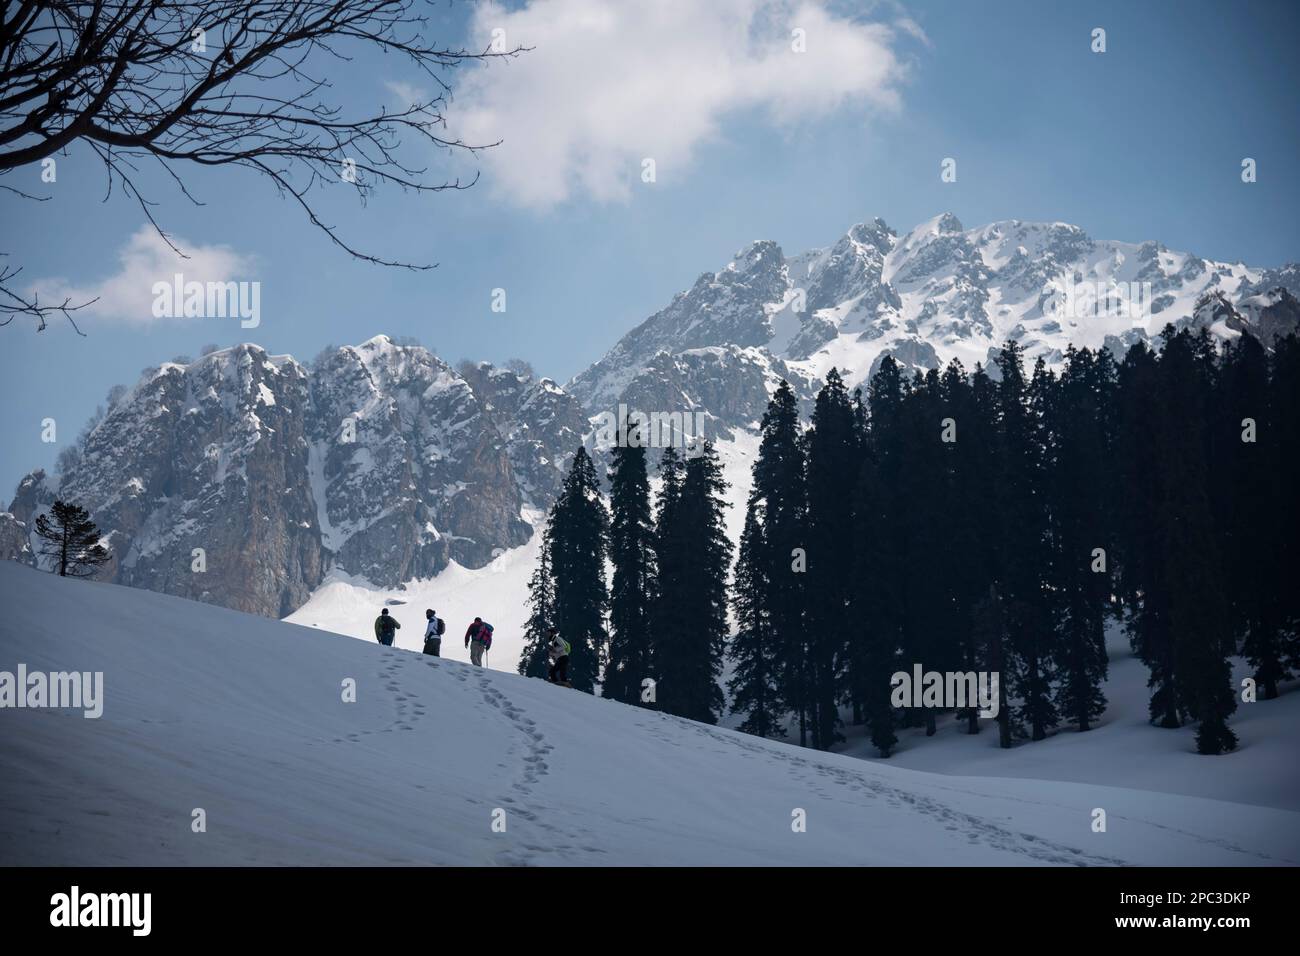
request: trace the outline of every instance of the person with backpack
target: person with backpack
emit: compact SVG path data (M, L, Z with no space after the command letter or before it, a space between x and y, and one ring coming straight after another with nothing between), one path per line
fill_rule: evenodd
M482 661L484 652L490 648L492 639L493 627L477 616L467 630L465 637L465 646L471 649L471 662L476 666L483 666Z
M433 609L426 609L427 624L424 639L424 646L423 653L436 657L440 656L441 637L445 632L445 621L438 617Z
M374 629L376 637L380 644L387 646L393 646L396 629L400 629L400 624L390 614L386 606L381 612L374 624Z
M558 635L557 627L551 626L546 630L549 638L548 655L550 660L549 681L571 687L567 671L571 647L569 643Z

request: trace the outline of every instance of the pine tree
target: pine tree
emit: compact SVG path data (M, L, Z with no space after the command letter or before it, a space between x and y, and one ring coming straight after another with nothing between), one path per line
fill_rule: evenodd
M1148 685L1152 690L1149 706L1150 719L1161 727L1174 728L1182 725L1185 711L1174 678L1174 644L1167 603L1166 569L1163 564L1159 519L1162 496L1160 481L1159 438L1162 426L1158 411L1160 384L1157 356L1141 341L1129 349L1117 374L1115 441L1118 494L1114 495L1116 542L1119 547L1119 592L1127 614L1126 629L1135 654L1150 670Z
M549 531L543 528L538 563L530 578L528 604L530 611L524 630L524 646L518 668L520 674L531 677L546 677L548 673L548 629L555 621L555 605L554 582L551 575L551 562L550 553L552 546Z
M1109 593L1109 568L1105 561L1110 544L1107 528L1112 481L1107 469L1111 461L1108 418L1113 399L1114 368L1107 353L1069 347L1060 381L1055 383L1047 410L1048 454L1045 479L1050 524L1052 591L1057 597L1059 683L1055 701L1061 715L1086 732L1105 709L1106 699L1101 688L1108 669L1104 630Z
M983 657L984 646L976 632L976 610L995 582L998 525L995 510L988 507L988 502L996 500L996 448L997 428L996 387L979 364L968 380L953 374L951 365L943 378L944 403L957 428L957 441L948 446L949 468L947 531L942 547L950 595L954 650L963 672L995 670ZM979 733L978 706L969 706L963 713L969 734Z
M897 549L903 539L904 479L903 385L899 367L892 357L886 356L868 386L869 427L854 497L853 529L856 543L851 615L849 621L851 678L877 751L887 758L898 741L893 729L898 719L891 702L891 676L898 668L903 640L903 566Z
M881 586L881 572L891 561L891 543L883 530L889 525L880 463L874 448L874 431L868 431L869 452L862 465L854 498L855 571L849 622L851 681L873 744L881 757L889 757L897 741L890 691L891 675L897 671L899 641L895 610L888 604L889 596Z
M1294 492L1300 485L1300 339L1293 333L1275 342L1270 371L1269 396L1272 434L1262 439L1272 444L1275 478L1268 519L1275 527L1276 558L1271 567L1264 564L1258 570L1268 576L1277 604L1276 612L1280 630L1278 655L1286 671L1279 680L1300 668L1300 589L1294 586L1294 569L1300 566L1300 496Z
M1032 740L1042 740L1058 720L1051 693L1054 627L1042 576L1048 560L1041 480L1042 456L1041 404L1047 387L1045 370L1040 362L1032 382L1025 382L1021 346L1009 341L998 354L999 381L1000 535L999 575L1003 616L1008 642L1003 681L1011 680L1010 692L1020 700L1019 717L1029 727Z
M765 590L761 600L770 628L778 696L798 717L801 746L807 743L808 692L805 611L805 588L808 547L806 518L805 459L797 400L789 384L782 380L774 393L762 419L760 448L752 472L751 508L761 508L762 537L753 560Z
M762 507L751 493L735 571L732 605L738 631L727 649L733 664L733 673L728 685L732 697L731 712L746 715L738 729L762 737L780 736L783 732L780 719L782 704L779 691L779 650L772 627L767 602L771 584L764 561L765 544L760 516Z
M1278 683L1288 678L1286 639L1283 633L1282 594L1287 585L1275 573L1283 556L1276 511L1283 495L1281 450L1275 420L1289 411L1273 407L1270 393L1268 357L1262 345L1249 332L1224 347L1215 403L1214 431L1210 461L1213 467L1211 485L1223 554L1222 565L1233 639L1244 637L1243 652L1254 669L1254 676L1264 700L1278 697Z
M813 747L827 751L838 738L838 702L844 694L850 595L853 587L854 545L852 534L852 499L861 466L861 451L853 406L839 373L832 367L816 399L810 429L806 437L807 457L807 653Z
M870 490L863 486L864 478L871 466L869 415L859 386L853 393L853 425L858 461L848 508L849 526L855 544L847 592L848 607L844 626L844 683L852 709L853 726L860 726L870 721L868 662L869 651L864 625L856 617L861 613L858 606L863 597L858 575L866 562L862 551L870 546L865 535L871 533L858 526L861 510L858 497Z
M550 515L551 567L554 583L554 625L571 646L569 673L574 688L591 692L599 676L606 641L605 618L608 602L605 575L609 518L602 500L594 465L585 449L579 446Z
M1197 734L1198 752L1215 755L1236 748L1236 738L1225 722L1236 706L1224 635L1230 624L1217 556L1213 516L1209 498L1207 426L1212 389L1204 356L1204 341L1167 328L1159 362L1158 417L1159 480L1161 493L1158 516L1162 549L1160 555L1176 664L1172 677L1180 700L1199 723Z
M646 450L639 435L634 434L612 449L609 555L613 568L610 602L610 632L609 659L605 670L602 691L604 696L631 704L641 703L643 681L652 677L650 600L654 569L653 538L654 532L646 463Z
M655 685L652 703L662 708L657 686L662 677L661 666L665 654L671 650L673 635L689 626L680 605L668 599L668 595L679 594L683 585L682 569L676 561L676 555L684 546L674 537L681 532L681 523L677 518L680 506L685 463L675 447L670 444L662 451L658 467L659 489L655 505L654 528L651 540L654 573L651 579L650 630L650 659Z
M42 545L41 554L52 559L52 567L60 576L91 577L113 556L100 542L101 534L85 509L74 503L55 500L48 515L43 513L36 517L35 532L46 543Z
M954 626L950 599L951 552L945 537L951 504L948 498L948 470L953 423L947 423L937 369L917 374L904 391L901 420L903 432L900 502L896 510L895 559L902 569L901 603L903 671L919 663L924 670L945 671L955 667ZM936 733L939 708L922 707L907 715L908 722L924 721L927 737Z
M996 584L990 586L988 594L974 608L973 631L975 641L980 650L980 656L986 662L990 673L998 678L998 711L996 719L999 727L999 746L1004 749L1011 748L1013 739L1013 715L1009 698L1007 675L1010 669L1007 663L1009 653L1004 604Z
M698 454L686 459L676 503L667 510L661 534L661 569L673 568L672 575L661 572L657 603L674 608L670 626L656 636L657 699L663 711L707 723L716 723L725 702L719 682L728 631L727 598L732 546L725 533L724 509L728 506L723 496L726 486L714 444L706 441Z

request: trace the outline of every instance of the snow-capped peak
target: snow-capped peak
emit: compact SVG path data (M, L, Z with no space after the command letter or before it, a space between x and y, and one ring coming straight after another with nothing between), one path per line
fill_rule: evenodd
M575 378L569 387L592 413L613 404L657 355L706 346L759 346L789 363L788 371L815 382L833 366L850 371L850 385L859 384L885 353L938 364L959 357L969 369L1013 337L1030 357L1059 363L1068 345L1097 347L1155 335L1166 323L1189 320L1202 297L1215 292L1240 309L1272 307L1270 334L1288 326L1287 309L1258 298L1276 287L1300 292L1300 266L1271 270L1209 260L1150 241L1141 243L1094 239L1070 223L1003 220L967 230L952 212L941 213L899 236L879 218L852 225L834 244L778 259L779 247L773 242L754 242L718 273L704 275L695 286L623 338L605 358ZM1236 334L1230 324L1215 327L1223 335Z

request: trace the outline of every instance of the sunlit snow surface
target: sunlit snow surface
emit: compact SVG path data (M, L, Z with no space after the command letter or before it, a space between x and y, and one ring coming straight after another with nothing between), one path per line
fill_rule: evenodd
M139 590L56 577L0 561L0 669L104 671L103 718L85 720L78 711L0 710L0 864L993 864L997 865L1158 864L1252 865L1300 863L1300 812L1123 787L1006 777L942 775L837 754L820 754L599 699L530 679ZM1237 779L1247 795L1260 768L1249 747L1236 756L1203 759L1204 773ZM1119 753L1126 738L1161 734L1142 724L1111 732ZM1092 832L1093 808L1107 811L1107 832ZM206 811L206 833L191 831L194 809ZM490 588L491 575L466 580L463 590ZM356 703L344 703L342 687L355 680ZM806 813L806 833L791 829L798 810Z

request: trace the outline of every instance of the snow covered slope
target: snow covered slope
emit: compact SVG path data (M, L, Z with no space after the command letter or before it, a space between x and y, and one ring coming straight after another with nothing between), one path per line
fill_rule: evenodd
M0 669L103 671L105 704L98 721L70 711L0 709L0 864L1141 864L1300 864L1300 812L1077 783L935 775L841 756L811 753L448 660L435 659L142 590L62 579L0 561ZM1108 812L1108 832L1091 832L1092 810ZM340 688L349 677L356 682L357 702L344 703ZM206 811L206 833L190 829L194 809ZM793 832L792 813L806 812L807 832Z
M526 604L528 581L537 562L542 536L535 533L526 545L506 551L481 569L469 569L455 562L431 579L410 581L403 588L377 589L364 582L333 571L304 606L284 619L288 622L322 629L374 643L373 621L385 605L401 626L396 634L395 647L418 651L422 650L426 608L432 608L448 623L440 653L446 658L469 662L469 652L463 646L463 634L474 617L480 616L494 626L493 646L486 659L490 669L515 671L523 648L523 629L529 614ZM540 527L545 515L524 511L526 519Z
M1297 680L1283 685L1279 699L1239 705L1229 721L1240 740L1238 750L1221 759L1207 760L1195 752L1195 726L1163 730L1148 723L1148 668L1134 655L1121 628L1113 624L1108 632L1109 676L1103 687L1107 700L1106 711L1093 729L1083 735L1066 726L1043 741L1000 750L993 727L973 737L965 733L965 724L948 714L939 719L937 735L926 739L924 728L899 729L900 745L889 761L892 765L956 775L977 774L1119 785L1300 811L1300 684ZM879 759L862 727L849 727L846 713L846 742L837 751L874 761ZM1235 656L1232 660L1235 685L1253 672L1245 660Z

